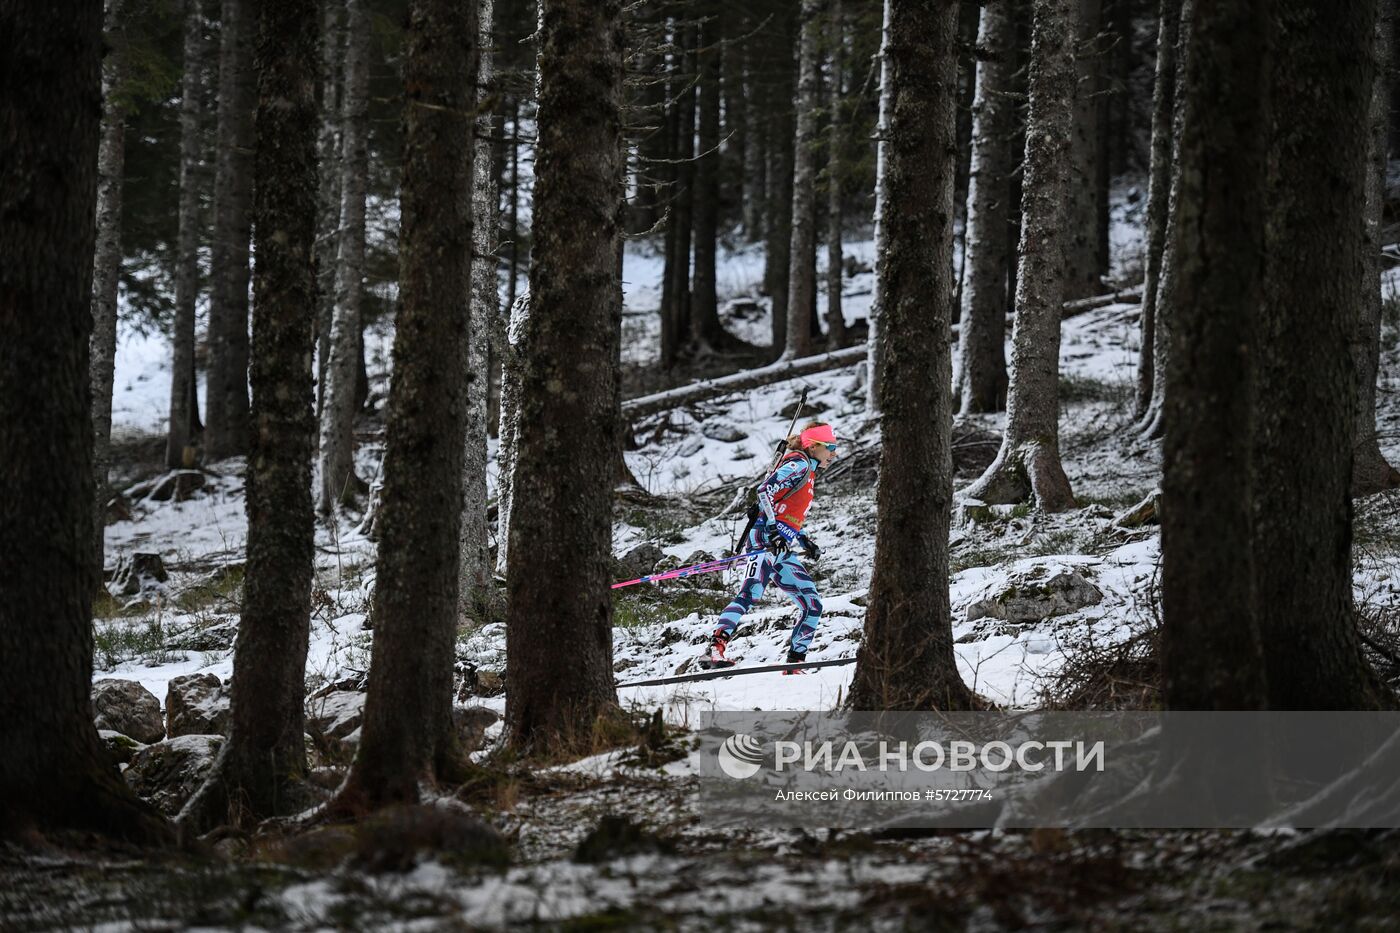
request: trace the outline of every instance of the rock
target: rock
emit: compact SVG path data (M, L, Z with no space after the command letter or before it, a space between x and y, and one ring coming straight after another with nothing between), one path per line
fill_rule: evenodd
M491 671L478 671L476 694L483 697L491 697L500 695L505 692L503 673Z
M501 716L490 708L479 705L461 707L454 707L452 712L454 728L458 738L460 752L469 753L480 750L485 743L485 735L488 728L500 720Z
M749 435L732 425L726 424L704 424L701 429L702 435L712 440L729 443L745 440Z
M306 729L323 753L335 756L349 753L358 741L366 694L352 691L333 691L307 700Z
M1114 524L1123 528L1135 528L1150 524L1160 524L1160 511L1161 493L1160 489L1155 489L1139 503L1115 518Z
M99 729L99 738L113 760L120 765L129 763L135 754L147 746L123 734L109 729Z
M815 400L809 399L801 409L799 424L795 426L794 431L800 431L807 420L816 419L827 410L827 403L822 400ZM794 414L798 413L798 406L801 399L794 399L782 408L779 414L786 421L793 419Z
M123 495L117 493L107 501L104 511L104 519L105 525L111 525L123 521L130 521L133 516L129 503Z
M165 643L164 647L171 651L198 652L224 652L232 650L235 642L238 628L238 620L234 618L217 619L209 624L199 624L175 633Z
M186 735L152 744L136 752L124 774L128 784L137 795L148 801L170 817L176 815L201 784L225 739L216 735Z
M144 744L157 742L166 736L159 700L142 685L133 681L109 678L93 683L92 700L95 725L99 730L106 729L125 735Z
M755 455L751 451L746 448L737 449L732 455L730 459L738 461L753 459Z
M134 596L168 581L168 574L164 566L160 554L149 552L137 552L119 557L117 568L108 587L112 595Z
M1099 589L1074 570L1054 563L1009 570L1004 577L998 575L968 605L965 618L969 622L986 617L1017 623L1035 622L1075 611L1086 606L1098 604L1104 596Z
M629 579L646 575L652 572L656 565L665 555L660 546L654 543L646 543L633 548L616 560L615 565L617 574L620 578Z
M227 690L218 677L212 673L183 675L173 678L168 685L166 702L167 734L172 738L187 735L228 735L230 700Z
M177 470L166 474L156 481L147 496L149 501L185 501L193 497L193 493L205 487L207 481L204 473L197 470Z
M981 524L991 521L993 517L993 512L991 507L981 500L968 498L957 500L954 521L955 525L965 527L971 524Z

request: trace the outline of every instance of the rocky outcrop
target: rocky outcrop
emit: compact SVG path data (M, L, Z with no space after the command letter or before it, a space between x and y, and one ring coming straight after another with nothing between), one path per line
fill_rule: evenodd
M485 736L488 729L502 718L497 712L485 706L476 705L452 708L453 722L459 745L459 749L464 755L480 750L485 743Z
M99 738L112 760L119 765L124 765L129 763L137 752L144 748L143 744L121 733L106 729L98 729Z
M159 700L141 684L127 680L108 678L95 682L92 691L92 701L95 724L99 730L108 730L125 735L143 744L157 742L166 735Z
M117 566L108 589L113 595L134 596L149 590L158 590L169 578L159 553L136 552L119 557Z
M992 618L1018 624L1030 623L1070 613L1087 606L1098 604L1103 599L1103 593L1076 568L1058 563L1050 562L1011 567L1003 574L998 574L968 603L965 618L968 623L983 618Z
M154 743L136 752L124 774L129 785L137 795L150 802L167 815L174 816L198 789L225 740L221 735L186 735Z
M230 699L227 687L213 673L184 675L173 678L168 684L166 702L167 734L172 738L188 735L227 735L230 715Z
M322 757L331 761L348 761L359 739L366 694L347 690L332 690L312 696L307 700L305 728Z

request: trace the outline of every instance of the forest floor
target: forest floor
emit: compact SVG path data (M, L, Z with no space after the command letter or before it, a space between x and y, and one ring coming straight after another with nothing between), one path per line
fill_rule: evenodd
M814 826L716 831L695 812L696 772L687 727L708 710L823 710L838 706L852 676L849 665L795 677L766 674L662 687L622 688L618 697L638 724L637 739L577 762L530 770L497 753L501 723L489 725L476 755L483 776L419 813L304 835L224 839L208 854L151 861L132 853L92 854L74 843L41 857L0 850L0 929L94 928L466 929L529 925L575 929L1021 929L1389 929L1400 912L1400 847L1394 834L1098 831L952 831L875 835ZM1161 468L1157 446L1134 433L1131 418L1138 308L1117 303L1065 321L1061 359L1062 453L1081 507L1053 517L1023 506L993 509L952 529L952 600L956 659L968 685L1005 708L1150 708L1156 704L1157 527L1126 528L1117 518L1155 489ZM812 570L826 606L809 658L848 658L857 650L873 556L879 428L866 414L861 366L782 383L641 420L626 462L641 486L619 499L614 552L678 562L727 553L743 521L725 510L740 487L759 478L805 387L810 415L834 423L842 455L819 484L807 528L824 550ZM230 676L245 534L242 462L210 464L204 488L185 501L155 501L137 485L160 472L140 398L155 366L138 337L119 356L120 487L131 488L125 515L108 525L108 560L140 550L161 553L170 579L98 607L96 677L136 680L163 701L171 679L191 672ZM309 715L336 684L352 692L370 663L371 633L364 628L374 576L374 547L351 518L317 531L317 576L307 681ZM614 652L619 683L691 670L737 580L733 573L622 591L615 603ZM1400 492L1357 503L1355 593L1366 627L1383 644L1400 638ZM1027 572L1073 570L1099 590L1098 602L1041 621L1017 624L970 616L969 609ZM503 712L504 627L498 619L460 637L461 704ZM632 246L627 264L626 361L639 372L654 359L656 258ZM738 250L722 264L727 326L755 344L767 341L766 300L755 294L762 256ZM747 617L730 650L747 664L783 660L793 607L774 593ZM1400 304L1389 302L1378 421L1389 459L1400 462ZM958 486L966 485L995 452L1001 417L985 415L957 426ZM443 843L465 810L491 823L509 840L508 866ZM849 243L845 314L854 325L869 312L871 244ZM372 400L385 397L389 331L371 334ZM383 451L374 414L363 421L360 475L374 477ZM357 733L351 731L337 756L318 748L316 764L333 782ZM644 722L658 709L670 728L665 741L644 738Z

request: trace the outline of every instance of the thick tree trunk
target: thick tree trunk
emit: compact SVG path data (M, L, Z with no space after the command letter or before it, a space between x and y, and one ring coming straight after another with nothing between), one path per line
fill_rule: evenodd
M885 424L877 499L877 546L864 632L850 693L851 708L870 710L971 709L975 700L959 676L954 659L948 586L948 537L952 496L951 415L951 362L946 341L954 298L952 258L954 212L956 61L957 0L888 0L889 103L881 239L877 245L883 314L880 338L885 344L880 398Z
M1070 181L1070 138L1075 79L1073 0L1034 0L1027 139L1025 152L1021 237L1007 419L1000 452L983 475L964 494L991 503L1020 502L1033 494L1036 506L1051 512L1074 508L1074 497L1060 460L1058 441L1060 325L1064 283L1065 223Z
M980 3L976 0L960 0L958 7L958 33L956 51L958 70L955 121L955 143L957 151L954 187L955 212L964 236L966 232L965 213L972 154L972 111L975 93L977 59L975 53L980 17ZM955 281L961 288L962 270L960 266ZM955 313L959 298L955 288Z
M97 2L71 6L19 0L0 1L0 189L6 201L0 217L0 449L6 452L0 487L0 681L0 837L34 843L36 833L74 829L152 844L171 838L168 825L129 790L97 737L90 700L93 647L91 601L99 579L90 557L95 520L89 338L91 334L99 116L102 112L102 13Z
M801 35L799 46L799 76L791 212L791 234L789 260L789 293L784 357L798 358L810 355L814 345L809 322L815 295L817 112L820 105L820 62L821 0L802 0Z
M186 0L180 121L181 129L179 183L178 224L169 425L165 458L169 469L193 466L195 459L194 446L198 417L194 356L197 300L199 284L198 253L201 229L200 208L203 174L201 170L200 109L206 71L205 0Z
M1160 0L1151 133L1151 156L1146 223L1143 300L1140 316L1140 339L1135 416L1139 421L1145 418L1151 403L1155 379L1154 360L1155 314L1168 219L1168 199L1173 171L1173 115L1176 85L1178 36L1182 10L1182 0Z
M1374 0L1323 8L1304 0L1278 0L1280 54L1274 64L1271 89L1276 119L1269 152L1271 213L1268 230L1262 327L1256 362L1258 412L1253 451L1253 480L1256 586L1271 708L1331 710L1393 708L1396 699L1370 668L1360 650L1353 602L1351 546L1351 461L1355 432L1355 381L1349 349L1364 300L1362 240L1376 5Z
M690 338L697 346L714 350L725 350L731 343L718 315L717 300L716 261L720 200L720 116L721 112L720 33L718 21L712 18L702 24L697 56L699 104L697 165L695 176L694 219L694 272Z
M1380 450L1376 429L1376 382L1379 366L1381 303L1381 247L1387 155L1389 68L1391 63L1394 0L1378 0L1379 6L1374 46L1376 73L1372 88L1369 114L1370 130L1366 183L1363 252L1364 276L1359 318L1351 347L1352 363L1357 382L1355 414L1356 432L1353 448L1352 494L1362 496L1400 486L1400 473L1385 458Z
M248 352L248 296L252 185L253 81L251 59L255 25L251 0L223 0L218 98L218 122L208 337L210 357L206 391L206 429L204 439L207 458L214 460L246 452L249 441Z
M381 531L374 610L374 645L361 743L350 774L333 808L356 810L418 800L420 784L451 775L459 763L451 726L452 681L457 614L464 435L466 428L472 224L472 154L477 71L475 4L446 0L414 0L410 3L405 64L404 152L400 254L401 305L396 326L380 517Z
M843 247L842 242L845 135L847 131L844 110L845 45L846 41L843 0L830 0L829 17L829 43L831 51L831 75L829 91L829 118L827 156L827 227L826 236L827 258L827 320L828 345L832 350L848 345L842 302Z
M506 729L512 745L538 752L588 749L596 743L600 720L617 712L612 667L612 610L610 597L612 482L621 454L618 372L621 332L619 241L621 234L621 104L624 40L620 0L542 0L539 53L539 133L535 206L535 239L530 280L531 307L524 336L514 497L530 507L511 511L511 552L528 554L530 561L512 560L508 570ZM577 457L578 426L587 424L593 457ZM568 586L540 586L542 567Z
M978 43L980 54L977 68L971 167L968 195L959 341L959 393L961 414L1001 411L1006 405L1007 375L1004 347L1010 241L1006 234L1009 220L1010 176L1016 165L1014 77L1017 68L1015 0L991 0L982 10Z
M509 189L508 208L510 239L510 251L507 281L506 307L513 309L516 305L521 255L520 240L519 206L520 202L519 180L520 132L520 103L517 95L512 95L510 108L511 138L509 165Z
M336 257L338 251L341 202L341 117L345 47L345 0L322 0L322 27L320 53L322 72L322 91L319 116L318 159L317 292L317 405L316 410L318 425L323 414L327 393L330 348L335 306Z
M519 408L523 342L530 312L530 297L527 289L510 308L506 340L502 348L502 369L498 464L497 553L496 569L498 574L506 574L508 567L510 517L512 510L516 456L519 437Z
M748 130L744 81L744 47L750 43L742 38L746 32L747 17L741 15L721 18L714 32L715 38L720 45L716 52L720 57L720 97L722 104L721 158L719 171L721 220L741 215L749 182L744 176L750 142ZM717 3L712 9L712 15L723 10Z
M882 219L886 212L886 193L885 178L887 170L889 122L893 105L892 92L893 76L890 61L890 38L891 0L884 0L882 15L882 33L880 49L880 87L876 133L876 168L874 238L878 244L883 238ZM879 336L883 303L877 274L869 315L867 343L867 410L877 417L880 413L879 387L882 379L883 359L883 343Z
M199 832L220 821L247 828L268 817L298 812L310 801L297 787L306 774L304 703L314 557L314 515L310 491L315 428L311 360L315 329L316 103L318 0L264 0L258 5L255 65L257 96L254 203L256 264L253 283L252 440L247 478L248 540L244 594L231 683L231 729L211 777L180 815L183 827Z
M1107 270L1107 257L1099 254L1099 229L1100 198L1099 177L1101 121L1100 114L1103 86L1100 74L1102 64L1097 41L1101 20L1102 0L1076 0L1076 79L1070 170L1070 187L1067 218L1068 240L1066 251L1066 284L1064 298L1070 300L1097 294L1104 289L1100 278Z
M458 616L459 625L488 622L493 596L493 580L489 549L487 509L487 426L491 336L499 316L496 250L499 207L492 155L493 141L497 133L494 111L494 0L480 0L478 7L478 106L481 112L475 127L473 177L470 336L467 382L467 412L463 466L463 505L460 540Z
M1147 439L1161 439L1164 428L1163 418L1169 349L1172 344L1170 331L1176 306L1175 289L1176 270L1175 245L1180 176L1178 160L1173 156L1170 161L1164 233L1158 265L1152 320L1153 334L1152 389L1147 409L1139 423L1139 428ZM1182 0L1177 28L1171 136L1173 152L1183 130L1185 103L1184 87L1187 71L1187 42L1195 0Z
M361 317L365 248L365 209L368 163L368 79L370 28L367 0L348 0L344 95L341 118L341 204L335 280L335 307L332 319L324 401L320 418L319 486L317 508L322 515L331 515L338 506L353 501L363 485L354 472L354 428L357 364L361 341Z
M109 468L114 374L118 316L118 295L122 261L121 238L126 113L119 93L124 77L126 46L122 0L108 0L106 7L106 38L112 49L103 65L103 108L98 160L95 255L92 277L92 329L90 362L95 490L95 514L99 517L93 528L92 553L100 582L105 562L105 508Z
M1262 648L1252 589L1250 440L1252 363L1258 310L1263 294L1264 234L1267 199L1265 184L1269 114L1267 107L1271 4L1266 2L1201 6L1192 28L1191 53L1197 63L1184 86L1186 114L1179 158L1181 173L1176 246L1179 308L1171 335L1165 417L1162 535L1163 660L1168 708L1185 710L1246 710L1263 708L1266 696Z

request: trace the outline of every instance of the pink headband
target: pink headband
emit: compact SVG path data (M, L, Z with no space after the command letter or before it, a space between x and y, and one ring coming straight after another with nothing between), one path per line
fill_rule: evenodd
M837 440L833 430L830 425L821 425L803 430L799 436L801 445L805 448L816 442L828 444L834 444Z

